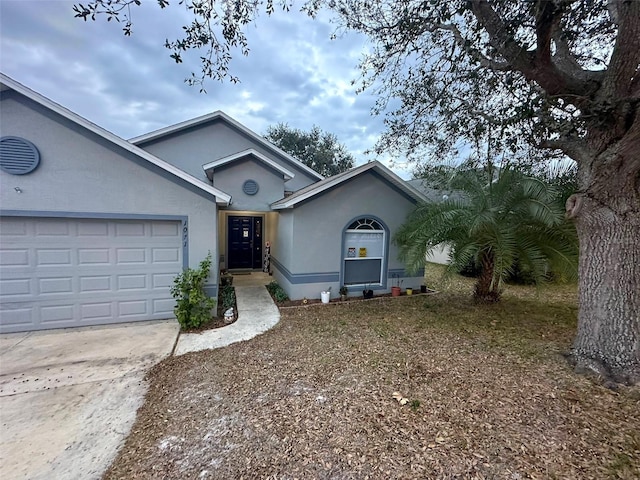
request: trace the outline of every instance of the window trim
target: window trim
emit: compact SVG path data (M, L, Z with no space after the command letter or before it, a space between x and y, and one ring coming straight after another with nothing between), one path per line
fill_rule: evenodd
M363 214L355 217L346 223L342 230L341 235L340 266L340 284L345 285L346 261L361 261L358 256L352 259L346 258L346 239L347 233L383 233L382 248L382 256L366 257L370 259L381 259L380 281L377 283L368 283L352 284L346 285L350 288L355 287L367 287L373 290L386 290L388 281L387 276L390 232L386 224L378 216L367 214ZM349 228L356 222L365 220L371 220L379 224L383 230L357 229Z

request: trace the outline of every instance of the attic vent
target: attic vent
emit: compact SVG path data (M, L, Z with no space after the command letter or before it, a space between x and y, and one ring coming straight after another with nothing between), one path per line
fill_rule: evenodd
M258 183L254 180L249 179L245 181L242 188L244 193L248 195L254 195L258 192L259 188L259 187Z
M37 148L30 142L24 139L17 137L7 136L0 138L0 169L10 174L17 175L22 175L27 174L36 169L39 164L40 158Z

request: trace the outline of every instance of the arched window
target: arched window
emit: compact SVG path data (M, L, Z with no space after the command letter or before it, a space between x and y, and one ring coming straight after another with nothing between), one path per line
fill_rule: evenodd
M379 220L369 217L361 217L350 223L344 232L343 241L343 285L384 285L383 269L386 263L387 237L387 229Z

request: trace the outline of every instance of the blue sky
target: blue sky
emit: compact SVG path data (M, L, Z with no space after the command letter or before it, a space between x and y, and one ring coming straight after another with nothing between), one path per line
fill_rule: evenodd
M230 68L241 80L240 84L221 83L210 79L206 84L207 94L200 93L198 87L189 87L183 80L199 69L198 54L190 54L181 65L176 65L163 45L166 38L173 39L179 35L181 26L190 22L186 10L173 0L170 8L161 11L154 0L144 0L141 7L132 9L133 36L122 36L122 25L100 18L94 23L74 18L73 0L0 0L0 70L16 80L123 138L129 138L220 109L261 135L269 125L284 121L292 127L308 130L314 125L335 134L357 159L358 164L374 158L363 153L373 146L384 127L382 118L369 115L376 98L367 93L356 95L350 80L358 78L357 63L368 45L364 37L352 33L330 41L335 28L327 19L313 20L298 12L278 12L270 17L263 13L247 30L251 52L247 58L236 52ZM401 164L392 169L405 178L411 177ZM387 158L377 158L388 164Z

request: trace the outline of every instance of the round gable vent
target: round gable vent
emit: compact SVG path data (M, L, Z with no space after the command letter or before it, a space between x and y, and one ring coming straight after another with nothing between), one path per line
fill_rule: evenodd
M244 193L248 195L254 195L258 192L259 188L259 187L258 183L254 180L246 180L244 183L242 188Z
M0 138L0 169L10 174L17 175L22 175L27 174L36 169L40 161L39 153L36 147L30 142L22 138L7 136Z

